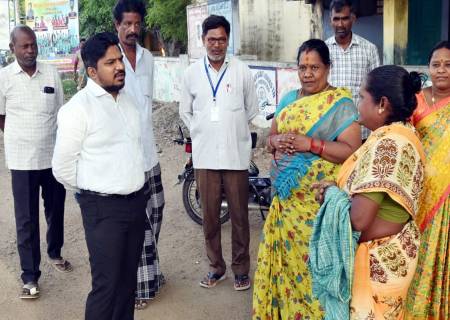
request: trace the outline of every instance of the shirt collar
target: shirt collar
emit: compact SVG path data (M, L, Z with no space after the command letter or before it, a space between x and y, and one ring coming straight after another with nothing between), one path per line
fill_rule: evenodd
M352 39L349 47L353 45L360 45L360 41L358 36L356 34L352 33Z
M87 84L86 85L86 89L90 92L96 97L105 96L103 95L108 95L112 97L110 93L109 93L92 79L88 78ZM119 93L118 98L122 91L122 90L120 90Z
M360 43L359 38L356 34L352 32L352 38L349 46L347 47L349 48L353 45L359 45ZM335 45L339 45L338 44L336 40L336 38L334 35L332 38L331 44Z
M136 66L143 55L144 51L143 47L136 43ZM124 60L128 62L129 64L129 61L126 56L124 51L121 45L119 43L119 47L123 55Z
M25 73L25 72L20 66L17 60L17 59L13 62L12 66L12 70L14 74L18 74L22 72ZM40 63L37 60L36 65L36 70L33 76L37 73L42 73L40 69L42 67Z
M142 56L144 52L143 48L137 43L136 46L136 61L138 62Z
M225 58L224 62L221 67L219 71L215 71L217 70L213 68L209 61L209 59L207 55L206 54L205 58L208 64L207 63L208 68L209 68L215 72L219 72L219 73L229 64L230 60L231 59L229 55L226 55Z

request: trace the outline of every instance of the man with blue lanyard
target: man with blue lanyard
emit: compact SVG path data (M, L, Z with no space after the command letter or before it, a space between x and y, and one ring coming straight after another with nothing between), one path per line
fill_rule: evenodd
M211 288L226 278L226 265L222 255L220 214L222 197L221 185L223 185L232 222L232 259L231 268L235 276L234 281L235 291L250 289L249 268L250 264L249 249L248 192L248 172L251 149L251 137L248 123L257 113L257 100L255 86L250 70L242 61L226 56L230 33L230 23L222 16L211 15L202 23L202 40L208 54L190 66L185 73L180 108L180 116L190 131L193 145L193 163L203 211L203 228L210 269L207 275L201 280L200 287Z

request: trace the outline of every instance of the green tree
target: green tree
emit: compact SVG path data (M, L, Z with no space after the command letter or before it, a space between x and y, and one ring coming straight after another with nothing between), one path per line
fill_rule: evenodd
M187 43L187 27L186 6L190 4L191 0L148 0L149 5L148 8L148 13L146 18L146 22L149 27L158 30L166 48L165 48L169 55L176 55L181 52L185 52Z
M113 21L112 10L115 4L116 0L80 0L79 3L80 32L80 37L89 37L96 33L106 31L115 32Z
M191 0L145 0L148 8L145 23L150 29L155 30L159 38L158 41L163 42L166 52L170 55L175 55L186 51L187 39L187 29L186 6L190 4ZM112 12L114 6L117 0L79 0L80 34L83 37L88 37L98 32L107 31L115 32L113 21Z
M26 13L25 4L25 0L19 0L18 3L19 20L18 23L23 24L25 24L26 23L25 18Z

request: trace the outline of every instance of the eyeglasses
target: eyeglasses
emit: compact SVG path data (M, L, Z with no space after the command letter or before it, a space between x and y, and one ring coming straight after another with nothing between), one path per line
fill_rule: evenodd
M209 38L208 37L207 42L209 45L213 45L217 43L220 45L223 45L227 43L227 38Z

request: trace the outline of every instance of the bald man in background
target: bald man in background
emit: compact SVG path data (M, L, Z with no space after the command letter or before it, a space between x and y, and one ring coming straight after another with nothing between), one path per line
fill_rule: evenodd
M22 273L21 277L24 284L20 295L21 299L35 299L39 297L38 281L41 274L39 267L41 258L40 251L39 212L39 195L41 190L48 230L46 234L48 262L59 272L72 272L72 265L61 256L63 239L65 188L53 177L51 163L56 136L56 116L63 103L63 87L56 68L37 62L38 49L35 34L29 26L19 25L14 28L11 34L10 47L17 60L0 71L0 128L4 133L4 140L6 164L11 173L17 236L17 243Z

